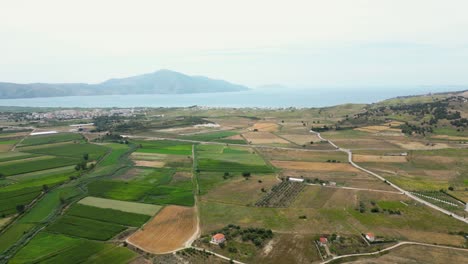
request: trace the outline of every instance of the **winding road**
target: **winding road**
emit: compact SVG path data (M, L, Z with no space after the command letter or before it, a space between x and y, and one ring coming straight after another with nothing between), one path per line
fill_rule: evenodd
M348 154L348 160L351 165L356 168L369 174L374 176L379 179L385 182L395 189L409 197L414 200L418 202L426 205L432 208L452 217L468 224L468 219L465 218L454 213L439 207L416 196L396 185L387 180L383 177L354 163L352 159L352 151L348 149L344 149L339 147L331 141L322 137L320 133L312 130L309 132L316 134L320 139L328 142L338 150L344 152Z

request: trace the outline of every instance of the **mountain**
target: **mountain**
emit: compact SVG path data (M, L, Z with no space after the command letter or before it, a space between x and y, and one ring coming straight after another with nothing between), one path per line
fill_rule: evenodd
M122 94L180 94L203 93L211 93L241 91L249 90L248 87L232 83L222 80L211 79L203 76L191 76L168 70L160 70L153 73L146 74L125 78L111 79L98 84L75 83L63 84L34 83L30 84L5 83L0 82L0 99L22 98L45 97L72 96L77 96Z

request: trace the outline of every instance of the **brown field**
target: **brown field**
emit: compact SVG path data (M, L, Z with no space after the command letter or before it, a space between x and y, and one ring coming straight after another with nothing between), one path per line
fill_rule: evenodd
M353 167L347 163L338 163L316 162L312 162L290 161L283 161L273 160L271 162L273 166L283 169L297 170L316 171L338 171L355 172L359 172L359 170Z
M155 217L127 239L129 243L148 252L156 254L162 254L171 252L184 247L186 242L193 236L197 229L197 222L194 208L170 205L161 210Z
M374 177L366 173L362 172L338 172L334 171L330 172L320 171L305 171L287 170L283 170L280 174L281 177L303 177L310 180L319 179L325 181L335 182L338 186L359 188L368 189L381 190L394 191L393 188Z
M440 149L449 148L449 145L444 143L432 143L431 145L427 145L422 142L412 141L414 142L388 141L399 146L402 148L410 150L429 150Z
M279 125L275 123L269 122L258 122L260 123L255 123L251 128L251 130L257 129L260 132L274 132L278 131Z
M294 143L299 145L303 145L305 144L310 145L310 142L314 142L314 143L322 141L318 138L318 136L314 134L307 135L295 134L285 134L280 136Z
M15 145L5 144L0 144L0 152L6 152L10 151L13 147Z
M314 237L313 235L295 234L275 234L275 237L264 246L261 251L252 263L309 263L321 260L318 252L316 248L312 243Z
M353 157L353 161L356 162L374 162L403 163L408 161L406 156L389 156L369 155L364 155L354 154Z
M376 257L366 258L359 259L348 263L361 264L381 263L382 264L395 264L418 263L434 264L439 263L466 263L468 256L468 250L463 250L447 249L418 245L404 245L394 249L384 255Z
M275 176L271 175L267 175L263 176L253 175L250 180L246 180L242 177L232 178L234 179L227 180L223 183L218 185L214 188L210 190L207 194L202 196L201 200L206 200L220 202L242 205L253 204L265 194L265 193L260 190L263 188L267 190L270 190L272 186L278 183L279 181Z
M137 160L133 162L135 162L135 166L145 167L160 168L164 167L165 163L166 162L158 161L149 161L141 160Z
M468 141L468 137L453 136L443 135L433 135L435 136L431 136L431 138L439 139L443 139L459 141Z
M247 140L247 141L252 143L253 144L289 144L289 142L269 132L248 132L243 134L242 134Z
M368 148L373 149L399 149L401 146L395 143L399 142L403 145L407 144L396 140L390 142L382 139L370 138L360 138L358 139L334 139L333 142L340 147L352 149L364 149Z
M354 130L371 133L385 132L389 132L400 133L401 131L401 129L399 129L393 128L388 125L378 125L376 126L369 126L357 128Z
M167 156L166 154L152 153L134 152L133 152L130 157L133 159L131 160L140 160L155 161L159 161L164 160L168 157Z
M260 153L265 157L271 160L286 160L309 161L315 161L324 162L328 160L338 160L342 162L347 162L347 156L345 153L336 151L334 152L321 152L307 151L295 150L273 149L267 149L259 148Z
M240 135L235 135L231 136L224 139L239 140L244 140L244 138Z

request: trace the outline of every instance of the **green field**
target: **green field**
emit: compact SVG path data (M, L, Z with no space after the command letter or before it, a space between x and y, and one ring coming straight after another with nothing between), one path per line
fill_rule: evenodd
M135 144L143 146L137 150L137 152L150 153L170 154L181 155L192 155L192 143L181 142L171 141L134 141Z
M71 141L78 141L83 140L83 139L82 135L74 133L57 133L59 134L41 135L29 136L22 141L21 146L27 146L38 145L55 143Z
M33 154L28 153L18 152L10 152L12 151L8 152L0 153L0 162L4 162L16 160L30 158L38 156Z
M27 205L39 195L42 191L42 187L29 187L11 191L0 191L0 216L7 216L13 214L17 212L16 207L18 205Z
M90 206L85 205L81 204L76 204L67 211L67 215L95 220L103 222L111 223L128 226L138 227L145 223L151 216L145 215L132 213L111 209L107 209Z
M75 187L70 186L70 187L59 188L49 192L29 211L18 221L21 223L37 223L45 221L47 217L51 215L58 209L61 204L61 199L67 200L71 197L75 196L79 194L79 189Z
M94 144L84 143L68 143L70 144L50 145L52 146L45 145L41 148L36 148L28 150L23 150L26 152L38 154L60 156L76 158L81 159L85 153L89 155L89 160L96 160L105 154L108 150L106 147Z
M40 159L26 160L22 161L20 160L4 162L1 165L2 169L2 173L7 176L37 171L61 167L77 164L80 161L74 158L64 157L52 157L45 159Z
M175 171L172 169L146 169L152 173L143 173L144 176L140 177L137 176L135 179L129 181L115 180L104 180L94 182L88 185L88 188L90 195L100 197L126 201L132 201L155 204L159 204L163 205L168 204L173 204L190 206L194 204L191 178L172 182L172 177Z
M48 232L64 234L75 237L87 238L88 239L105 241L113 237L127 228L121 225L88 219L69 215L65 215L48 227L47 228Z
M123 144L111 143L107 143L109 144L104 144L102 145L111 149L111 153L105 156L105 158L100 162L100 166L105 166L112 165L116 164L123 155L129 151L129 149L128 145Z
M223 172L240 172L263 173L273 172L273 169L267 165L263 159L253 151L249 152L247 149L227 147L218 145L196 145L197 168L201 171L205 171L210 172L214 171Z
M4 232L0 235L0 254L9 248L17 242L24 234L30 230L34 226L31 224L15 224L9 228Z
M128 263L131 259L135 258L137 254L125 248L117 247L113 245L69 237L63 235L53 234L45 232L41 232L35 237L23 248L18 252L10 262L11 264L20 263L101 263Z
M130 202L101 198L88 196L77 203L81 204L96 207L107 209L112 209L132 213L145 215L152 216L156 214L161 208L161 206L141 203Z
M202 133L190 135L183 136L182 138L185 139L197 141L212 141L225 140L225 138L239 134L238 132L230 131L218 131L216 132Z

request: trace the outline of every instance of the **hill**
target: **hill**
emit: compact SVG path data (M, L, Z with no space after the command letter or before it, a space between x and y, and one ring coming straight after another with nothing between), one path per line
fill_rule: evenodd
M122 94L181 94L202 93L225 92L242 91L250 89L247 87L222 80L211 79L203 76L191 76L168 70L160 70L155 72L126 78L111 79L98 84L75 83L61 84L37 83L27 84L5 83L0 83L0 99L24 98L43 97L76 96L101 95Z

